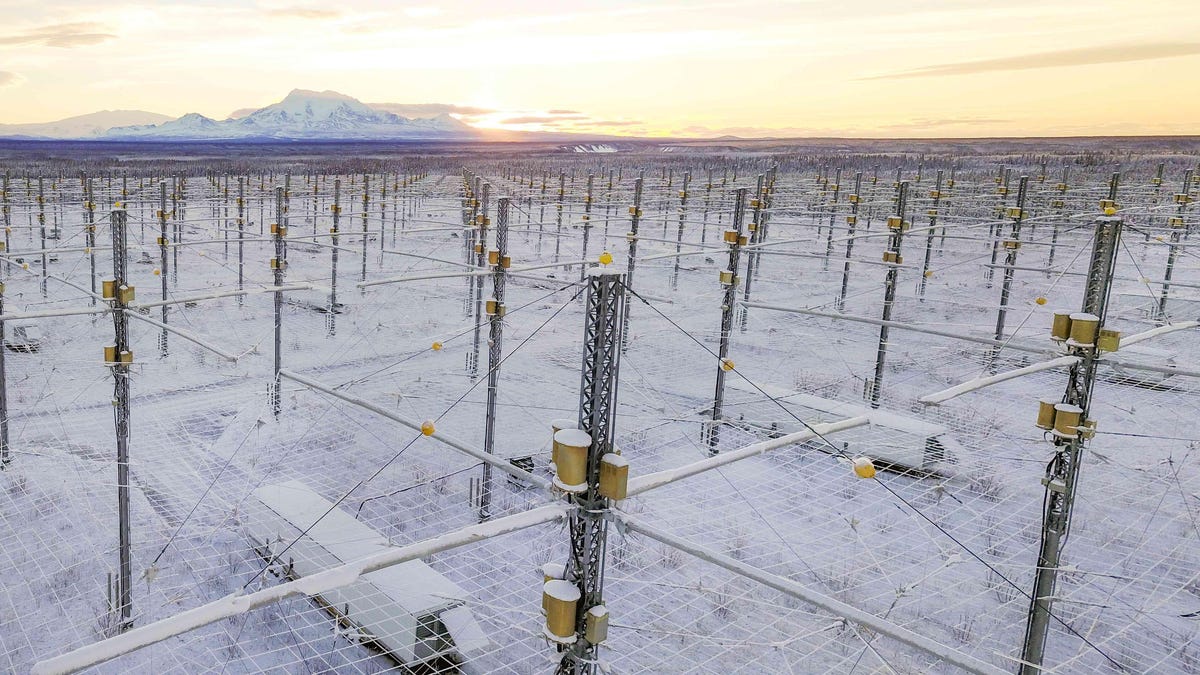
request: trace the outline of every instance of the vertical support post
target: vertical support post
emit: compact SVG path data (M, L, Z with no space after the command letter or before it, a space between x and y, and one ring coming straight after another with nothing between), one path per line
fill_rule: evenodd
M85 192L86 217L85 226L85 244L89 258L90 274L89 283L92 296L90 300L93 306L97 303L96 294L96 256L95 251L96 243L95 230L95 208L92 177L88 175L86 179Z
M170 242L167 235L166 192L166 182L161 182L160 187L160 196L158 213L159 227L158 243L160 251L160 269L159 274L161 286L161 298L164 303L161 308L161 320L163 324L168 324L170 306L166 302L168 298L167 254ZM160 356L165 359L168 355L168 330L164 327L159 336L159 342Z
M686 219L686 209L689 192L691 173L689 171L684 173L681 189L679 193L679 211L677 237L675 251L676 255L674 261L671 283L672 291L677 288L681 262L680 254Z
M570 494L569 499L576 508L569 514L570 550L567 578L575 583L581 595L576 608L575 641L564 648L556 673L560 675L594 675L600 671L597 655L598 645L590 643L586 637L586 619L591 608L603 605L603 596L609 500L600 493L600 464L603 456L614 451L614 440L623 307L626 292L623 273L606 267L596 267L589 270L578 427L591 438L587 456L586 488L581 492Z
M639 228L642 214L641 207L644 185L644 169L635 180L633 205L629 208L630 218L630 230L627 235L628 245L628 258L625 284L627 295L632 289L636 260L636 256ZM624 315L622 319L622 341L621 348L623 352L627 350L628 345L630 313L632 305L631 299L627 297L624 306Z
M1021 675L1041 674L1061 555L1071 524L1073 504L1077 488L1082 450L1085 444L1084 431L1088 418L1098 359L1096 342L1094 338L1090 344L1081 344L1071 340L1066 341L1068 352L1081 358L1069 368L1067 385L1061 402L1080 411L1078 425L1065 430L1055 429L1047 432L1056 449L1042 481L1045 486L1042 535L1022 653ZM1090 263L1086 280L1081 310L1098 318L1097 330L1103 327L1113 278L1113 270L1123 223L1118 216L1103 216L1097 219ZM1109 191L1110 199L1115 199L1117 181L1115 173Z
M847 235L845 259L843 267L843 272L840 290L836 307L839 312L844 310L846 296L847 296L853 246L854 246L859 209L862 199L862 172L856 172L854 177L855 183L854 193L849 198L851 205L851 212L847 217L848 230Z
M44 186L44 180L42 176L38 176L38 195L37 200L39 208L38 213L38 218L40 234L41 262L41 286L43 298L47 297L48 263L48 259L46 239L46 228Z
M9 191L10 176L8 171L5 171L3 178L3 184L0 188L0 197L2 197L2 204L0 204L0 211L2 211L4 232L4 237L5 251L11 251L10 241L11 229L11 209Z
M479 276L471 276L474 299L474 324L473 347L472 351L468 356L468 376L473 380L477 375L482 325L482 293L484 282L483 278ZM490 220L488 215L491 187L490 183L484 183L482 187L481 211L478 217L476 229L474 271L484 270L487 241L487 230Z
M1016 204L1005 214L1012 220L1009 238L1005 239L1003 243L1006 253L1006 258L1001 293L994 338L998 342L1003 339L1006 318L1017 257L1021 242L1020 236L1023 219L1028 181L1028 176L1020 176ZM989 363L994 366L994 361L999 351L999 345L994 345L991 349Z
M1011 170L1002 166L1000 172L996 179L997 191L1000 196L1000 203L995 212L995 217L989 225L989 237L991 241L991 251L990 264L986 269L985 276L990 288L993 277L1001 241L1000 236L1001 220L1005 215L1009 190Z
M1151 180L1152 188L1152 208L1157 208L1160 203L1164 172L1165 172L1165 163L1161 162L1157 165L1155 177ZM1148 227L1145 232L1145 241L1149 242L1151 235Z
M360 281L366 281L367 273L367 250L369 226L369 176L363 173L362 214L361 273ZM365 288L360 288L361 292L365 294Z
M829 215L827 239L826 253L823 263L823 269L828 271L829 261L833 252L833 239L837 209L840 191L840 185L842 170L839 166L835 172L834 185L828 186L832 191L832 195L829 210Z
M286 259L283 239L286 229L284 225L284 188L277 186L275 190L276 212L276 221L271 228L274 244L275 256L270 260L273 273L274 293L274 344L273 379L270 389L270 400L274 416L278 419L281 412L281 364L282 342L282 289Z
M238 176L238 190L236 204L237 210L236 223L238 230L238 290L241 291L244 287L244 253L245 215L244 208L245 204L244 193L244 176ZM244 296L238 295L238 307L243 306L244 300ZM314 211L314 229L316 219Z
M706 180L705 197L702 217L701 238L701 244L706 244L706 235L707 225L711 203L711 196L713 185L713 170L709 167L706 174Z
M536 253L540 255L542 248L545 222L544 215L546 203L547 178L548 174L543 171L541 182L539 204L538 229L538 235L536 247Z
M896 292L899 269L903 261L901 254L902 241L904 233L909 227L908 221L904 220L907 204L909 185L907 181L898 181L896 200L896 215L888 217L887 224L890 230L888 248L882 260L890 265L885 280L885 292L882 319L885 323L881 325L876 358L874 376L866 388L866 398L873 409L879 407L888 344L889 328Z
M1180 238L1185 228L1186 208L1192 199L1191 194L1193 171L1190 169L1185 171L1183 188L1174 198L1176 202L1176 215L1168 217L1168 225L1170 232L1170 239L1167 261L1157 309L1158 318L1161 322L1168 323L1167 304L1175 264L1180 250ZM1160 163L1160 174L1163 167Z
M337 282L338 276L337 271L339 251L339 228L341 207L340 206L340 187L341 183L340 178L334 180L333 202L331 206L332 218L332 224L330 229L331 237L331 262L329 307L326 315L327 321L327 335L332 336L336 335L336 317L338 305L337 296Z
M489 363L484 445L484 452L494 455L496 412L499 374L502 348L503 318L505 314L504 301L507 269L509 265L507 249L509 210L510 199L500 198L497 207L497 227L495 232L496 248L487 253L492 269L493 294L488 303L489 329ZM479 518L481 522L491 518L492 468L490 464L484 463L480 497Z
M114 355L109 362L114 378L114 418L117 460L117 488L119 539L118 602L121 632L132 628L132 601L130 497L130 478L128 448L130 432L130 397L129 380L132 357L128 344L127 287L127 213L123 208L111 212L110 219L113 242L113 261L114 291L110 300L114 325Z
M935 188L929 193L932 200L929 212L929 223L926 235L926 243L921 277L919 283L918 296L921 302L924 302L925 293L928 279L932 276L930 265L932 255L933 245L939 214L938 208L941 202L943 178L943 172L940 168L936 173Z
M727 370L732 369L732 363L728 358L735 305L737 301L737 292L739 260L742 247L747 243L747 237L742 232L747 188L739 188L735 194L732 228L724 232L723 239L730 249L726 270L719 273L720 282L724 287L718 354L719 360L717 367L716 381L710 422L705 439L710 456L719 453L719 432L721 421L724 393L725 378Z
M559 178L559 184L556 208L556 232L554 262L558 262L559 258L562 238L562 230L565 192L565 173L560 171Z
M1068 190L1069 166L1064 165L1061 180L1055 189L1059 195L1051 201L1052 213L1052 234L1047 266L1047 278L1051 275L1056 254L1061 224L1061 220L1066 204L1066 195Z
M583 230L582 245L582 259L586 260L588 253L589 235L591 227L591 215L593 200L593 194L594 174L589 172L587 177L586 192L584 200L584 213L582 217L582 226ZM589 266L585 264L580 266L580 279L582 281Z
M873 165L872 170L871 186L868 201L867 220L865 226L868 231L872 222L875 208L875 201L877 197L877 191L879 175L879 165Z
M178 176L173 179L171 198L171 208L170 215L173 225L173 243L177 245L172 247L172 263L171 268L172 282L178 287L178 262L179 248L178 244L182 242L182 224L180 218L179 208L180 188ZM165 268L162 274L166 274Z
M7 403L7 382L5 364L6 338L4 321L0 318L0 471L11 461L9 441L9 419ZM4 282L0 280L0 317L4 314L4 293L5 289Z
M752 221L749 225L749 237L751 245L761 242L761 233L760 222L762 217L764 193L764 174L759 174L757 178L757 184L754 198L750 201L753 209ZM747 257L747 269L743 297L744 301L750 301L751 287L755 270L755 265L758 259L755 251L751 251ZM744 305L737 308L740 316L740 332L746 332L748 325L748 310Z

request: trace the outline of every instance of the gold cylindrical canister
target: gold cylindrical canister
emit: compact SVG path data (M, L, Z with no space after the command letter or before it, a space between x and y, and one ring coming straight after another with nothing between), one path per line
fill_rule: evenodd
M1064 312L1055 312L1053 316L1051 331L1051 337L1055 340L1064 341L1070 337L1071 329L1071 317L1070 313Z
M1054 431L1063 436L1073 437L1079 434L1077 428L1080 424L1083 410L1079 407L1071 404L1061 403L1055 405L1055 412Z
M587 477L587 456L591 441L590 435L578 429L565 429L555 433L555 438L558 448L558 454L556 463L559 486L573 491L586 489Z
M574 637L577 605L581 596L579 589L573 584L564 580L552 580L544 583L543 592L543 602L547 609L546 626L548 630L552 635L563 638Z
M1093 314L1082 312L1070 314L1071 325L1070 330L1071 340L1078 345L1083 346L1089 346L1095 343L1096 338L1099 326L1099 317Z
M1039 403L1036 426L1045 430L1049 430L1054 427L1055 417L1055 407L1058 401L1042 399Z

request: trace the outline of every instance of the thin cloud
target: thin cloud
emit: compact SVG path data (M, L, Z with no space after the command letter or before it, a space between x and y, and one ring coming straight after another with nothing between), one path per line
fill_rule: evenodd
M18 84L20 82L20 78L16 73L9 71L0 71L0 87L10 86Z
M644 122L635 120L631 121L615 121L598 121L587 123L592 126L617 127L637 126L645 124Z
M499 121L500 124L515 125L540 124L558 124L564 121L563 117L529 115L527 116L520 116L508 118Z
M471 116L484 115L499 112L495 110L479 107L439 103L412 104L392 103L367 103L371 108L404 116L425 116L438 115L444 113Z
M581 111L572 110L556 109L551 110L547 110L547 114L554 115L582 115Z
M888 129L922 129L952 126L978 126L1011 124L1014 120L989 118L918 118L906 122L883 125L879 128Z
M925 77L967 75L980 73L1131 62L1188 56L1200 54L1200 42L1164 42L1130 45L1110 45L1070 49L991 59L933 65L896 73L860 78L864 80L897 79Z
M66 48L94 45L117 38L115 34L107 33L102 25L88 22L78 22L49 25L21 32L0 35L0 45L39 45L51 47Z
M266 14L270 16L286 18L313 19L312 20L332 19L340 17L341 13L336 10L296 6L298 7L286 7L267 10Z

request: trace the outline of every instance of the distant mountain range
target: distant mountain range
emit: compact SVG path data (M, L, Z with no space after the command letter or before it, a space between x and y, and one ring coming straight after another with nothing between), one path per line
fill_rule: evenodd
M483 138L485 133L445 113L427 118L410 118L374 108L351 97L332 91L317 92L297 89L289 93L282 101L250 112L237 111L238 116L223 120L216 120L197 113L189 113L177 119L155 113L140 111L105 111L49 123L29 124L0 124L0 138L181 141L202 140L466 140Z

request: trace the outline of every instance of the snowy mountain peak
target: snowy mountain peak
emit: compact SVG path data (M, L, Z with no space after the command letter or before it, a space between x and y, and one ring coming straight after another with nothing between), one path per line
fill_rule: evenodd
M159 125L119 127L109 130L107 136L174 139L240 139L259 138L341 140L458 139L474 137L479 133L468 125L446 114L424 119L409 119L393 113L377 110L352 97L333 91L317 91L294 89L279 102L254 110L243 116L218 122L195 112Z

